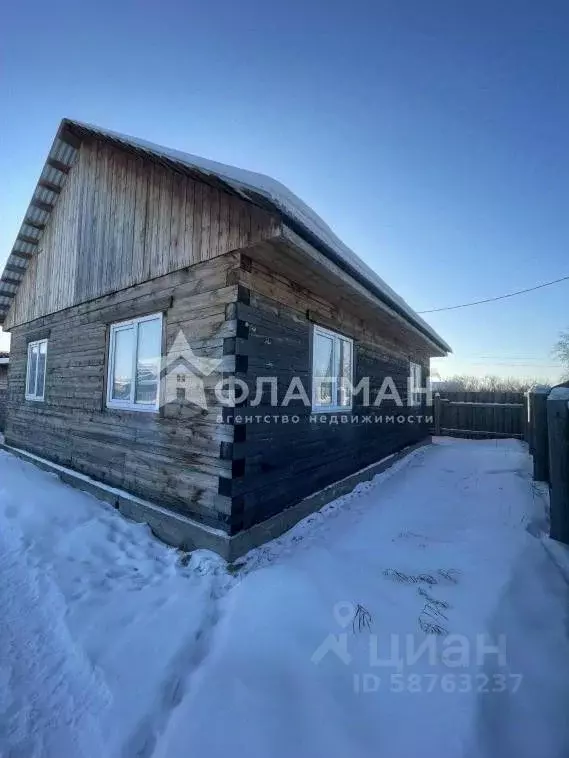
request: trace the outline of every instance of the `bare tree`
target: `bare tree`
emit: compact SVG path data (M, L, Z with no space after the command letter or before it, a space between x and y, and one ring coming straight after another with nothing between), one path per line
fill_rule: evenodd
M563 380L569 380L569 331L564 331L559 334L559 338L553 348L553 354L560 362L563 366L564 370L563 375Z
M551 383L546 380L538 378L525 378L509 377L505 378L492 375L488 375L483 377L464 375L456 375L443 380L436 384L436 388L440 390L468 392L523 392L535 386L540 385L549 386Z

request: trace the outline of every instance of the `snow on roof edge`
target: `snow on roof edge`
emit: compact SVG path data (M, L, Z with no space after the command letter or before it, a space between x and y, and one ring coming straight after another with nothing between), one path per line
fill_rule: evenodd
M569 401L569 387L558 386L553 388L549 394L549 399L564 400Z
M163 146L86 123L65 118L62 123L118 142L182 164L203 174L209 174L223 181L239 194L250 200L249 192L260 195L279 211L319 241L323 245L335 254L348 268L353 270L364 285L378 292L383 299L446 352L452 352L451 348L429 324L425 321L377 274L337 237L333 231L319 215L283 184L265 175L231 166Z

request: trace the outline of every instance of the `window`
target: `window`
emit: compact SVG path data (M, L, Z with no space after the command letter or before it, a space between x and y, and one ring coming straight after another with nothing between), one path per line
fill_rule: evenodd
M48 340L45 339L28 343L28 353L25 397L29 400L40 401L44 401L47 350Z
M353 340L318 326L314 326L313 333L312 376L313 383L312 400L313 409L327 411L352 409L353 355Z
M409 393L409 400L408 404L411 406L422 406L422 372L421 365L410 361L410 366L409 385L408 389Z
M156 411L159 406L159 393L162 339L162 314L152 315L111 325L109 348L107 395L107 406L144 411Z

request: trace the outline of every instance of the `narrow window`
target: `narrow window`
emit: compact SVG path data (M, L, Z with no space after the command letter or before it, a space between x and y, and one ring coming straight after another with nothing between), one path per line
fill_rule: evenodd
M312 378L313 385L312 402L312 408L316 410L328 411L352 409L353 359L353 341L349 338L318 326L314 326L313 333Z
M109 348L107 395L107 406L144 411L154 411L158 409L162 343L162 314L152 315L111 325Z
M422 372L421 365L414 362L410 362L409 389L409 405L414 407L422 405Z
M45 339L28 343L26 386L25 398L29 400L38 401L43 401L45 392L46 361L48 340Z

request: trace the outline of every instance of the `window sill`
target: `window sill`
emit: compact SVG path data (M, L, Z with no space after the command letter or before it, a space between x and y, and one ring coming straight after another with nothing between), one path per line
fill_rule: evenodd
M111 403L107 403L105 408L106 410L125 411L137 413L151 413L158 414L160 409L155 406L131 405L127 405Z

